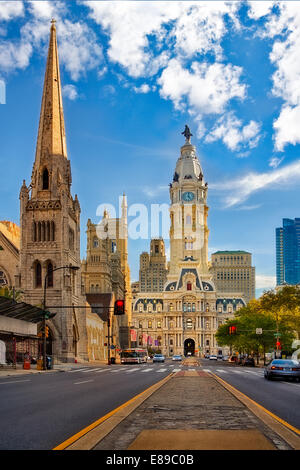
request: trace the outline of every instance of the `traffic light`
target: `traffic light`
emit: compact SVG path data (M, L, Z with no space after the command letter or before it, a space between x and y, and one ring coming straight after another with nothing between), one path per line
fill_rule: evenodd
M125 304L124 300L116 300L114 306L114 315L121 315L125 314Z
M47 339L49 335L49 328L47 325L45 328L45 335Z
M236 335L237 333L237 327L234 325L231 326L230 325L228 329L229 335Z
M281 344L279 340L277 340L276 343L276 349L281 349Z

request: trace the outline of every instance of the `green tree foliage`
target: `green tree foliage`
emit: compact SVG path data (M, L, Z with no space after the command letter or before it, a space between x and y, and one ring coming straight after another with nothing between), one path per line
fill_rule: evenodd
M22 301L22 292L20 291L18 291L13 288L11 288L7 286L3 287L0 287L0 296L6 297L7 298L12 299L18 302Z
M261 300L252 300L244 307L235 313L235 318L228 321L224 324L220 326L216 334L217 343L221 346L229 346L234 350L240 353L245 353L259 357L260 353L264 355L267 351L276 349L276 339L277 327L280 334L280 341L283 348L290 349L292 341L295 336L294 328L283 319L276 317L271 309L262 308ZM236 335L229 335L229 326L236 326ZM258 328L262 328L262 334L255 334Z

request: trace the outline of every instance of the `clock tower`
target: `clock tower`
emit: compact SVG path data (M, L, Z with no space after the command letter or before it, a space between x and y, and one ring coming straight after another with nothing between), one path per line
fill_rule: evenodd
M208 274L208 237L207 216L208 212L207 199L207 184L205 182L201 166L197 156L195 146L191 144L191 133L187 126L183 133L186 139L180 151L180 156L177 161L172 183L170 185L170 197L171 201L170 212L171 223L170 230L170 263L169 276L177 276L180 271L183 267L192 267L198 270L202 274Z

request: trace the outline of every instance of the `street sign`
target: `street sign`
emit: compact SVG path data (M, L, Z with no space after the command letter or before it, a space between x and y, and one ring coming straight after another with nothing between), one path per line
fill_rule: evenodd
M276 337L280 337L281 335L281 333L274 333L275 338Z
M115 347L116 346L112 345L111 344L110 349L115 349Z
M263 331L262 328L256 328L256 334L262 334Z

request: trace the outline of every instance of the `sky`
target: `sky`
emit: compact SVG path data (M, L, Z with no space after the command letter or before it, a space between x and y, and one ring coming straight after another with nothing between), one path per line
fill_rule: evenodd
M134 213L134 204L144 204L150 212L151 204L169 204L169 187L184 139L181 133L187 123L193 134L192 138L208 185L209 225L209 254L219 250L244 250L252 252L256 275L257 295L275 286L275 228L282 225L282 218L299 218L300 178L300 5L298 1L167 2L153 1L0 1L0 108L1 220L11 220L19 225L19 191L24 178L29 185L34 158L51 18L56 19L68 151L72 172L72 195L77 194L81 205L81 258L86 254L86 224L89 217L95 224L100 221L98 206L108 204L118 207L119 196L126 192L130 214ZM133 281L138 279L140 252L149 250L151 233L145 239L129 239L129 262Z

